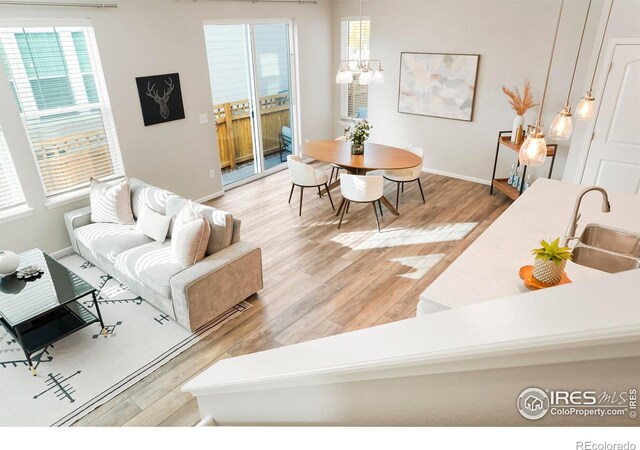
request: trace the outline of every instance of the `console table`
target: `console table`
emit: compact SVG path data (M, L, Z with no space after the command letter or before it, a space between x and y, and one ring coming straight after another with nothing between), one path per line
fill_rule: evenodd
M493 196L494 188L496 188L502 192L508 197L514 200L520 196L524 189L524 181L522 183L520 190L508 184L508 178L496 178L496 173L499 154L501 146L503 146L517 153L520 151L521 144L517 145L511 141L511 131L499 131L495 157L491 182L490 194ZM548 178L551 178L557 150L557 144L547 145L547 157L551 157L551 161ZM522 177L525 180L527 168L525 164ZM518 159L516 170L520 167L520 163Z

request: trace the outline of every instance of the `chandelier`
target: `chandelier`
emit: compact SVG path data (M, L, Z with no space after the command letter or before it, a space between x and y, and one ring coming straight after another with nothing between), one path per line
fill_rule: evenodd
M349 59L341 61L336 76L336 84L351 84L356 77L359 85L368 85L372 83L379 84L384 82L384 74L380 60L370 59L362 59L363 38L362 31L363 27L362 10L362 0L360 0L360 20L359 24L360 28L359 35L360 40L359 45L359 51L358 55L359 59L355 60Z

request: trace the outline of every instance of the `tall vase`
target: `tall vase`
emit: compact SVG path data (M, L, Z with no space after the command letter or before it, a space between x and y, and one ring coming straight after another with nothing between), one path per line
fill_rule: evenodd
M511 135L511 139L510 137L511 142L515 142L518 128L520 125L524 130L524 116L520 115L516 115L514 118L512 130Z

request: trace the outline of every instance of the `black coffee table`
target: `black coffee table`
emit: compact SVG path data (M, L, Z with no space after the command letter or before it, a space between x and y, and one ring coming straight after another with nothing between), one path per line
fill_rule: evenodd
M40 277L26 281L18 279L16 274L0 277L0 322L22 347L29 365L30 372L35 376L36 371L31 358L33 354L55 342L93 323L99 322L103 335L107 332L103 322L97 299L97 290L61 264L39 249L34 249L20 254L20 267L31 265L38 265L44 272ZM91 294L97 317L85 308L79 300Z

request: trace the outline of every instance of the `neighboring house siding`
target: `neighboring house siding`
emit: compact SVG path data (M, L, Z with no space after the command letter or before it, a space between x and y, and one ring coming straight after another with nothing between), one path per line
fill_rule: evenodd
M206 25L205 30L205 37L210 68L210 77L214 104L218 104L248 99L249 95L249 73L247 57L246 30L245 25ZM255 28L256 53L259 91L260 97L289 91L288 76L289 71L287 50L288 46L287 35L284 31L286 24L261 24Z

